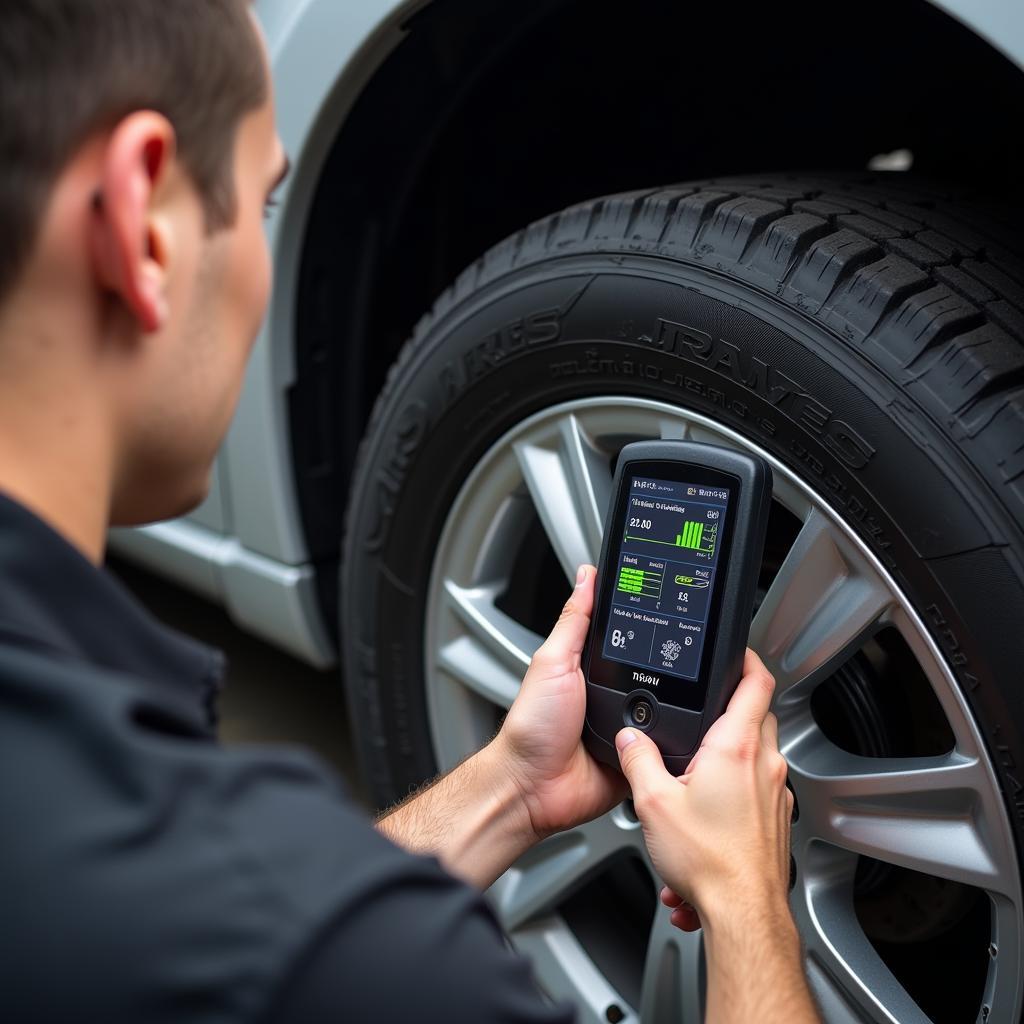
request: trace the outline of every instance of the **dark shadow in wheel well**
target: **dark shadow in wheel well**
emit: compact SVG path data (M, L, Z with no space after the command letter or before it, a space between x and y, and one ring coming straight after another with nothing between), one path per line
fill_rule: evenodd
M1024 104L1024 74L971 32L923 0L858 0L845 11L802 0L784 6L750 2L741 7L638 0L628 6L590 0L437 0L410 20L407 36L371 80L340 131L322 174L308 224L297 299L297 379L290 397L293 462L306 536L321 573L328 622L334 623L335 579L342 516L357 445L389 366L419 317L457 273L492 244L536 218L588 197L696 178L782 170L863 169L872 155L903 147L914 152L914 170L998 191L1020 178L1013 128Z

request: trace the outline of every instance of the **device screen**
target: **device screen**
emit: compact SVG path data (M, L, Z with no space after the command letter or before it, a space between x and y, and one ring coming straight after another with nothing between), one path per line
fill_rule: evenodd
M618 544L617 560L610 562L605 591L610 592L601 649L603 658L636 668L623 688L654 684L668 702L688 704L671 693L679 687L665 684L664 675L696 682L701 674L702 658L712 609L717 609L716 575L725 565L719 561L728 539L730 488L692 479L671 480L628 472L624 479L625 506L620 501L615 525L622 524L613 543ZM693 477L706 475L697 470Z

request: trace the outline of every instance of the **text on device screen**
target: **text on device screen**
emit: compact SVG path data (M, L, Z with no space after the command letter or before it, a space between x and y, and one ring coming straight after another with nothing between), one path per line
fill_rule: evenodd
M611 579L612 596L602 655L607 659L696 681L699 674L720 545L728 514L729 488L633 476L630 480L617 563L613 563Z

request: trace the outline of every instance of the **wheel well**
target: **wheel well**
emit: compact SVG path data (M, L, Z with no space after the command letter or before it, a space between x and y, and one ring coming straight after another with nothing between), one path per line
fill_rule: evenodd
M320 572L328 623L336 622L336 567L346 492L359 440L389 366L419 317L456 274L489 246L534 219L588 197L696 178L791 169L863 169L874 154L902 148L913 151L915 172L984 187L986 193L1009 187L1021 175L1012 129L1024 100L1024 74L973 33L925 1L856 0L844 18L833 8L826 20L816 0L799 0L786 6L750 3L740 16L720 6L637 0L629 6L591 0L549 0L526 6L507 0L439 0L411 18L406 38L384 63L352 109L326 161L309 219L299 278L295 384L289 397L296 486L308 543Z

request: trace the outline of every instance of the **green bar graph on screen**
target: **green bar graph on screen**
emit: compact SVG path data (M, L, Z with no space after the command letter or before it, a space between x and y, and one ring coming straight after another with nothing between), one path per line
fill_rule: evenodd
M695 549L700 548L704 529L704 523L695 521L685 522L681 533L676 536L675 541L676 546Z
M623 565L620 569L617 585L617 590L630 594L636 594L656 598L660 598L663 574L650 570L642 570Z
M624 536L624 540L649 544L670 546L695 550L712 557L715 552L718 522L707 523L700 521L689 520L683 523L680 532L670 538L660 539L656 537L631 535L627 530Z

